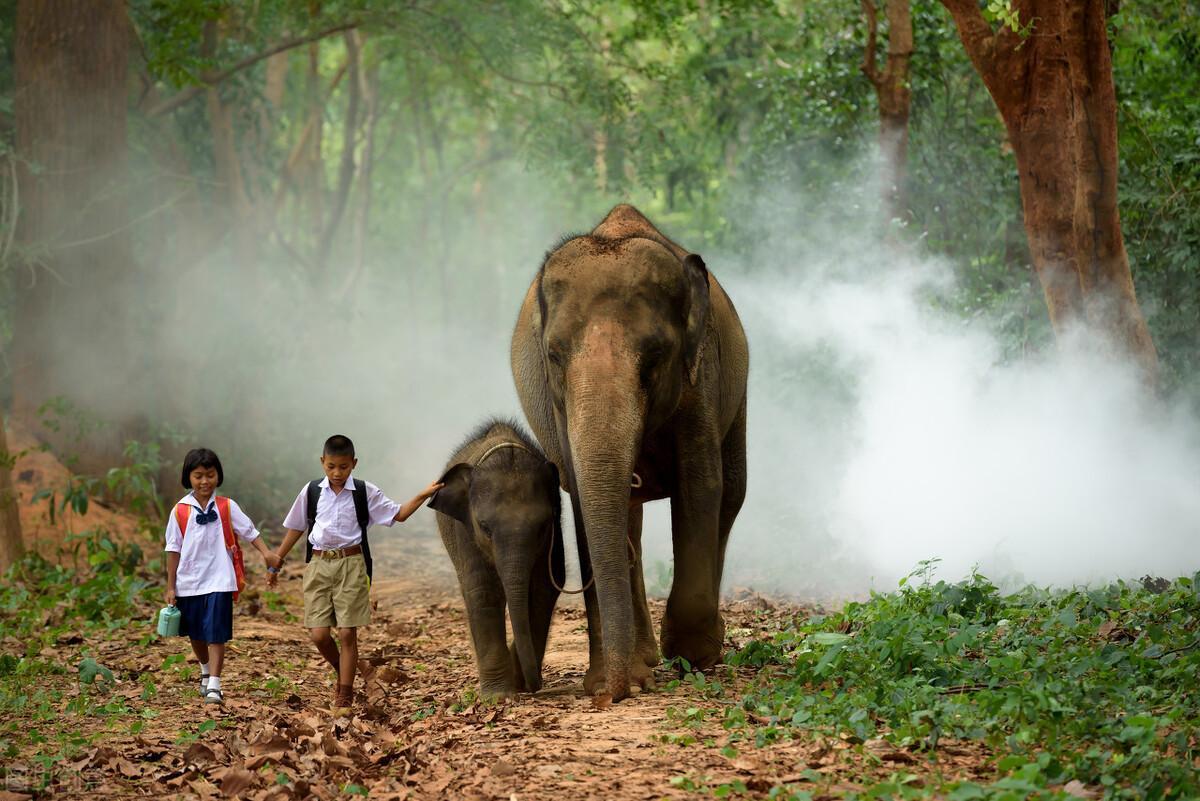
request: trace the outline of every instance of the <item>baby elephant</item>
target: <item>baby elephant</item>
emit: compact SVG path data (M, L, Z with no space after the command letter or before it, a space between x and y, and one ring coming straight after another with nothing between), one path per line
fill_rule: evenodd
M565 577L558 472L529 435L512 423L492 420L479 427L453 455L441 480L445 484L428 504L436 511L440 535L456 570L464 599L479 672L481 691L485 697L508 697L519 691L536 692L541 686L541 667L553 610ZM515 639L510 653L506 639L505 611L506 603Z

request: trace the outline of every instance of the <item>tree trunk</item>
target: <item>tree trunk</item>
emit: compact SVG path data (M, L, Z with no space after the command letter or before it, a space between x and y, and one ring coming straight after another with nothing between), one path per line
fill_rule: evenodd
M907 218L906 174L911 92L909 85L910 64L913 51L913 33L909 0L886 0L885 12L888 23L888 51L883 72L879 71L876 64L877 11L872 0L861 0L868 27L867 47L861 69L875 88L880 116L879 146L883 172L881 184L887 221Z
M30 261L18 274L13 356L14 405L17 418L33 423L43 402L55 396L66 396L111 419L128 419L137 415L137 393L108 397L99 389L113 386L130 376L129 344L132 316L121 313L129 304L124 291L135 286L126 187L127 56L130 32L124 4L75 0L19 0L17 7L14 56L16 82L14 110L22 208L16 235Z
M1021 25L1032 25L1032 33L1026 38L1006 27L995 33L984 19L975 0L941 0L953 16L967 53L982 77L1005 122L1018 167L1025 226L1034 265L1039 276L1054 329L1058 335L1085 321L1135 358L1149 383L1157 383L1158 366L1155 348L1137 302L1118 212L1116 102L1106 25L1108 5L1104 0L1013 0Z
M5 426L2 413L0 415L0 573L4 572L14 563L19 560L25 551L20 522L17 495L13 486L11 474L14 458L8 450Z

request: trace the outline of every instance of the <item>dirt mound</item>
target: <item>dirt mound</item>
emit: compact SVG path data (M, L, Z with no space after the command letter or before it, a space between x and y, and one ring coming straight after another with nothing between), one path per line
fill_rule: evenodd
M102 498L90 497L85 514L79 514L62 501L73 484L72 472L26 428L16 421L8 420L7 439L10 451L15 458L12 477L19 499L18 503L23 536L27 549L36 551L48 560L57 561L69 556L81 537L92 531L105 530L116 543L144 539L137 517L109 505Z

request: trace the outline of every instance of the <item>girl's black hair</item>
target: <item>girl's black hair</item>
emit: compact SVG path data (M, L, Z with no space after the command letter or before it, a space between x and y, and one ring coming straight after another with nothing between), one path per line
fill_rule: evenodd
M217 472L219 487L223 482L223 469L219 458L212 450L205 448L197 448L189 451L184 459L181 477L182 487L188 490L192 489L190 478L191 472L199 467L208 468L214 468Z

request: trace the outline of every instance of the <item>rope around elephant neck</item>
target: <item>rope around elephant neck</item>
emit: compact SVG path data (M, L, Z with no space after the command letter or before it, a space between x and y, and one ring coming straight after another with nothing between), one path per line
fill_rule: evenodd
M525 451L531 453L527 447L519 443L509 441L505 441L494 445L484 452L482 456L476 461L476 466L480 465L488 456L497 451L504 448L513 448Z
M587 583L577 590L568 590L559 584L554 574L553 567L553 557L555 536L551 533L548 563L548 572L552 584L561 593L573 595L583 593L591 587L595 580L595 572L593 569L592 574ZM636 550L627 532L627 542L631 569L640 565Z

